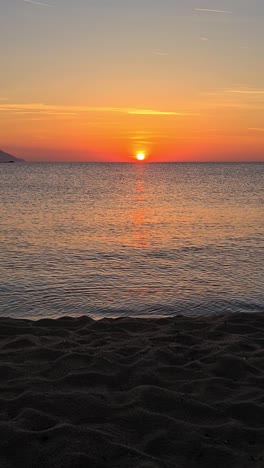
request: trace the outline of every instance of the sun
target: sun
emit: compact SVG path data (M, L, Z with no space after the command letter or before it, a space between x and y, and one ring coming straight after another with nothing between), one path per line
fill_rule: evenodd
M139 161L144 161L146 157L144 153L142 152L140 152L136 154L136 159Z

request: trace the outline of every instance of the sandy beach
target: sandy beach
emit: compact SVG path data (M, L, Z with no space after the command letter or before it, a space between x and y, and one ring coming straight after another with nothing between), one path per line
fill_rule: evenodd
M0 322L1 381L0 410L0 468L22 467L31 468L65 468L90 467L155 468L159 467L184 468L204 467L217 468L238 468L264 467L264 313L225 315L217 317L146 319L121 318L95 321L87 317L32 321L3 318Z

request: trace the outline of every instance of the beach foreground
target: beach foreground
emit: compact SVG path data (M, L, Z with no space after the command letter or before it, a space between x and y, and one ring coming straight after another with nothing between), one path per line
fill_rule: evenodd
M264 467L264 313L254 314L240 314L193 318L180 316L161 319L124 318L95 321L87 317L73 318L67 317L56 320L44 319L39 321L0 319L1 386L0 401L0 467L52 468L103 467L141 468L162 467L181 468L208 467L235 468Z

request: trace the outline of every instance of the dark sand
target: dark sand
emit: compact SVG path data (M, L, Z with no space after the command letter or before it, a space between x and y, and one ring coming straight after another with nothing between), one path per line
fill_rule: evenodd
M204 467L238 468L264 467L264 313L247 315L243 314L208 318L133 319L129 318L94 321L86 317L34 321L5 319L0 319L0 386L0 467L69 468L82 467L145 468L158 467L185 468Z

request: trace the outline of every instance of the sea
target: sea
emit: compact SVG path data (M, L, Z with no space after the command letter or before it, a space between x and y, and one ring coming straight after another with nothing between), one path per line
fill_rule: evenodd
M184 314L197 316L239 312L259 312L264 310L264 163L123 163L20 163L0 165L0 316L32 319L87 315L94 318L127 316L156 317Z

